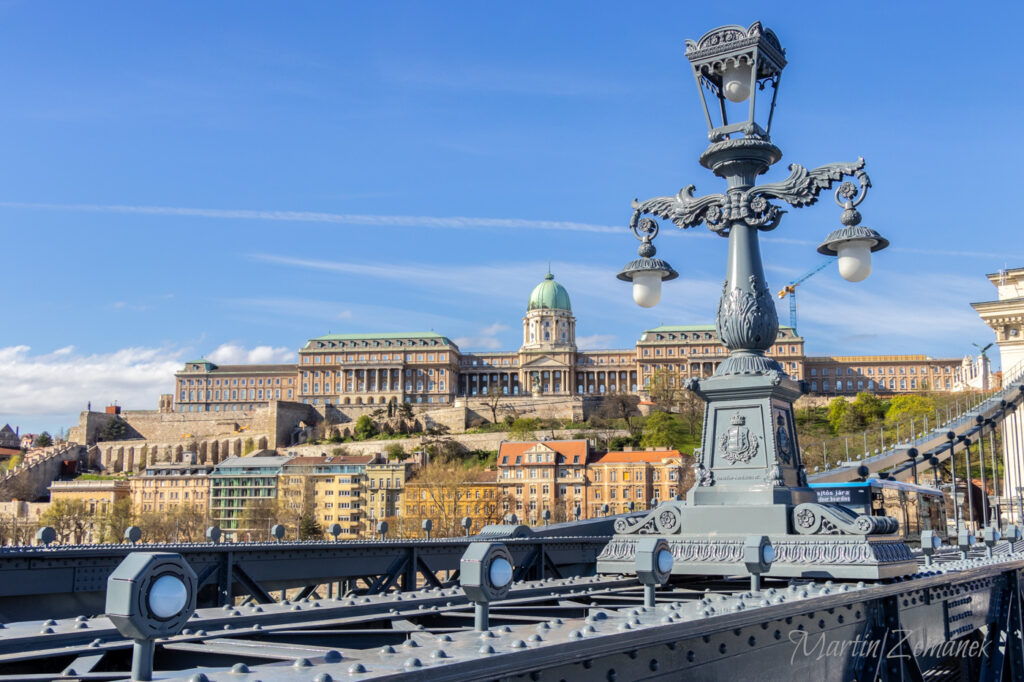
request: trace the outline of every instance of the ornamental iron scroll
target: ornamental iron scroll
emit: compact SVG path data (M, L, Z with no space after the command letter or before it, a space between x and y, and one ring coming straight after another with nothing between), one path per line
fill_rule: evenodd
M794 508L792 518L793 526L800 535L882 535L896 533L899 528L899 523L894 517L862 515L840 505L816 503L803 503Z
M704 224L712 231L726 237L732 223L738 222L767 231L777 227L785 211L767 200L772 199L782 200L795 207L810 206L818 201L820 193L845 177L854 177L861 187L858 205L871 185L869 175L864 171L865 161L861 156L856 162L831 163L810 170L799 164L790 164L791 175L783 181L750 187L730 189L726 195L720 193L694 197L695 185L687 185L674 196L655 197L641 202L635 198L631 204L635 211L671 221L678 227L684 229ZM742 146L745 140L728 140L714 144L706 153L717 152L729 145ZM844 194L854 188L852 183L843 183Z
M615 521L614 530L617 535L630 534L680 534L682 530L682 523L683 513L678 502L666 502L651 510L644 516L640 518L620 518Z

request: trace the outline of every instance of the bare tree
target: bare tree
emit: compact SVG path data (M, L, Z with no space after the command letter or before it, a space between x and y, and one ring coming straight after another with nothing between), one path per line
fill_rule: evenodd
M509 407L504 403L505 396L502 392L495 391L484 396L482 402L491 411L492 415L491 423L498 424L498 414L499 410L504 411Z
M81 544L85 539L88 531L96 520L95 516L83 500L57 500L41 515L40 520L44 525L51 526L55 531L60 542L66 544L69 540L76 544Z
M270 539L269 530L276 523L280 512L278 500L271 498L257 498L249 501L241 516L240 523L240 528L246 529L244 534L252 541L265 541Z
M649 385L649 395L654 403L666 410L678 413L686 425L691 436L695 435L696 429L702 421L704 405L704 401L695 393L687 388L687 377L679 372L671 372L664 370L655 370L651 377Z
M478 469L465 467L461 461L456 458L439 457L434 459L429 465L420 469L415 476L413 489L425 492L428 509L425 516L433 521L435 534L439 537L451 537L459 534L461 517L460 504L469 496L471 486L480 473ZM407 512L409 504L413 500L407 500Z
M635 435L639 433L641 417L638 407L639 397L622 391L605 395L597 412L599 418L610 420L622 419L631 434Z

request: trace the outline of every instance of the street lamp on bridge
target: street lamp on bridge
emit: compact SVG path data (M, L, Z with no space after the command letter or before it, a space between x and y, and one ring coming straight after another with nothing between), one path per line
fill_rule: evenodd
M716 317L718 335L730 353L709 378L691 378L687 385L706 401L704 437L695 464L697 481L684 506L668 500L643 518L616 522L617 538L637 533L658 533L675 542L700 546L692 561L676 561L673 573L710 573L739 562L745 536L764 532L779 552L772 575L802 575L798 562L812 543L836 545L833 556L871 556L852 571L848 562L830 560L824 553L816 568L840 576L874 578L912 571L909 551L897 538L893 553L882 557L878 538L866 539L892 525L887 521L879 524L835 504L820 504L808 485L796 433L792 403L807 391L807 383L792 379L779 362L765 354L776 342L779 326L775 305L766 281L758 241L759 232L777 229L785 212L778 204L802 207L817 203L820 193L832 190L841 209L840 228L827 235L818 252L838 257L840 274L849 281L861 281L871 273L871 253L885 248L889 242L874 230L861 225L859 207L871 186L863 158L809 169L794 163L786 180L758 185L754 181L782 158L782 151L769 139L781 75L787 61L777 35L757 22L746 28L734 25L717 28L686 44L686 52L700 95L710 143L698 161L727 183L725 192L695 197L695 185L687 185L675 195L633 201L629 228L641 243L637 259L628 263L616 277L632 283L634 301L647 308L661 300L661 283L678 277L675 268L656 256L653 241L659 230L658 218L685 229L706 225L713 233L728 239L726 278ZM619 565L609 559L603 565L611 571Z

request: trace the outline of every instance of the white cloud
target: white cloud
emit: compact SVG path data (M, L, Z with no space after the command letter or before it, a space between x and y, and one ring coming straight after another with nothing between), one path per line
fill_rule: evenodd
M33 354L29 345L0 347L0 413L5 421L21 425L23 430L54 430L77 423L79 413L91 402L93 411L115 402L127 409L156 410L159 395L173 391L174 373L181 369L185 360L198 353L192 348L170 347L153 348L133 347L102 353L84 354L70 345L47 353ZM295 351L284 347L259 346L249 349L237 344L224 343L206 356L216 363L276 363L295 362Z
M481 329L474 335L457 337L452 340L463 350L477 349L486 350L500 350L504 346L498 336L501 332L509 329L509 326L499 323L494 323Z
M281 364L297 362L295 350L287 347L257 346L249 350L240 345L226 342L208 354L206 358L215 363L222 364Z
M616 341L616 336L612 334L594 334L586 336L576 337L577 347L583 350L591 350L612 348Z
M68 346L50 353L33 355L28 345L0 347L0 414L54 419L54 423L42 425L51 429L77 421L77 415L91 401L94 410L116 401L127 408L156 409L158 395L172 390L174 372L181 368L184 349L131 347L107 353L83 354Z

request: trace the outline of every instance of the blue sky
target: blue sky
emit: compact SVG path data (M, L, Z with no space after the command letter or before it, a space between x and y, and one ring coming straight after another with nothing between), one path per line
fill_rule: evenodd
M575 3L290 3L180 2L157 3L0 2L0 219L6 276L0 299L9 322L0 328L0 419L33 430L66 426L87 402L151 409L184 359L202 354L223 361L287 361L307 338L324 333L433 329L458 340L465 350L519 347L520 321L529 291L550 267L571 294L583 347L630 347L645 327L712 322L724 268L726 242L701 228L683 233L667 225L658 239L659 253L681 273L656 309L639 309L614 275L636 252L627 228L631 198L670 194L692 182L699 194L721 191L723 183L697 164L707 131L683 53L684 41L718 25L760 20L779 35L788 56L772 133L785 155L765 180L783 179L788 162L812 166L864 156L875 187L861 208L865 221L892 241L866 282L849 285L830 266L800 289L800 326L809 354L923 353L959 357L994 337L967 304L995 297L984 273L1024 265L1015 179L1019 172L1022 95L1015 39L1000 32L1024 19L1020 3L982 4L970 13L954 2L847 5L828 3ZM790 212L762 244L772 290L821 262L814 248L838 224L839 210L830 200Z

